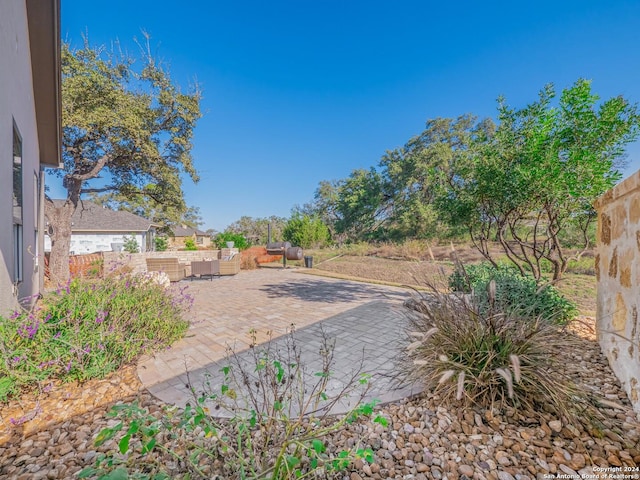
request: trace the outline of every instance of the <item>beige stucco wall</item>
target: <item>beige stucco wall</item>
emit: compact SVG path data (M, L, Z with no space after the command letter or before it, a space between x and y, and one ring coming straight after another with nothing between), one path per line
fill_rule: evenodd
M640 327L638 317L640 306L640 170L619 184L597 200L595 206L598 213L597 248L596 256L597 290L597 326L599 342L612 368L620 380L636 410L640 412Z
M201 248L208 248L212 245L211 238L207 236L197 236L194 234L190 237L167 237L168 239L169 248L172 249L185 248L185 241L189 238L194 240L196 247Z
M0 7L0 269L0 315L6 314L17 305L17 300L37 293L39 285L39 274L35 255L38 242L36 236L37 214L34 207L35 200L38 196L36 178L40 173L38 137L33 94L26 9L24 0L0 0ZM23 193L23 250L24 254L23 267L23 281L15 287L13 283L13 269L14 261L12 201L13 126L14 121L22 138Z

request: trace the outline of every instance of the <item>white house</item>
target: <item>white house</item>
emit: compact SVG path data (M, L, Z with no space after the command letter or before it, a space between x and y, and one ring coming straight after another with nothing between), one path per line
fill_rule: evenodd
M83 200L79 204L72 217L70 254L82 254L109 251L117 251L122 248L126 238L134 237L141 252L154 250L154 242L157 225L147 219L126 211L117 211L105 208L92 202ZM51 250L51 242L49 237L45 235L45 243L44 248L47 252ZM54 202L62 202L62 200L54 200Z
M61 160L61 115L60 26L60 0L0 0L0 311L0 315L7 315L22 300L31 298L39 293L43 278L44 172L43 167L59 167Z

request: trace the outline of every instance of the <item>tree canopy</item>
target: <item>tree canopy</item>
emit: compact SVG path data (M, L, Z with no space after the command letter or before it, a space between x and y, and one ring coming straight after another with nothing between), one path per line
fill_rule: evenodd
M224 232L243 235L251 245L266 245L268 233L268 226L271 225L272 241L278 241L282 239L282 233L287 220L281 217L273 216L266 218L256 218L247 216L243 216L228 226Z
M204 224L199 207L178 205L158 202L153 198L141 194L128 197L119 192L109 192L107 193L90 195L90 199L94 202L98 204L114 210L124 210L148 219L156 224L161 226L161 231L169 234L173 226L184 226L192 228L197 228Z
M347 179L320 182L313 202L302 209L305 214L318 216L327 224L335 239L340 235L347 240L427 238L466 232L479 250L490 262L497 263L489 246L496 242L522 273L531 273L538 281L550 265L554 280L560 279L573 255L579 255L591 246L590 227L594 221L593 201L619 180L626 146L638 138L640 121L637 106L620 96L603 101L591 91L591 81L580 79L557 95L553 85L547 85L540 92L537 100L522 108L511 108L503 97L498 99L497 120L479 119L468 113L455 118L439 118L428 120L424 131L411 139L402 147L385 152L376 169L354 171ZM568 229L572 234L572 252L566 241Z
M455 119L439 118L428 120L424 131L411 139L402 147L385 153L378 165L382 168L385 196L388 202L388 215L387 228L392 238L432 238L436 236L446 234L442 220L435 208L435 201L443 190L446 190L456 176L458 167L468 159L474 143L481 136L490 135L496 126L490 119L478 123L476 117L466 114Z
M320 218L301 214L294 214L288 221L283 231L283 237L285 241L288 241L294 245L304 248L320 248L326 246L330 240L330 236L328 228Z
M166 68L153 58L147 49L141 49L141 57L137 59L92 47L86 41L80 49L74 49L65 43L62 48L62 80L63 170L53 172L61 177L67 193L63 202L54 204L49 198L45 204L45 210L51 229L52 247L50 265L52 280L63 283L69 277L68 260L72 216L83 193L116 192L128 200L143 195L183 213L186 209L182 189L182 176L185 175L195 182L199 181L191 156L192 138L195 125L200 116L200 94L196 87L190 94L184 94L171 80Z
M551 264L554 281L561 278L571 257L562 239L563 232L571 225L582 232L578 254L591 246L587 229L596 217L592 205L597 197L613 186L620 177L619 168L627 144L637 138L639 122L637 107L618 96L598 104L599 98L592 93L590 81L578 80L572 87L563 90L557 102L554 86L548 85L540 92L538 100L521 109L510 108L502 97L498 106L498 127L494 134L477 136L468 160L459 165L452 180L436 202L440 215L452 224L466 226L474 243L487 259L495 263L489 248L489 242L497 241L510 260L524 273L529 271L537 280L542 277L546 264Z

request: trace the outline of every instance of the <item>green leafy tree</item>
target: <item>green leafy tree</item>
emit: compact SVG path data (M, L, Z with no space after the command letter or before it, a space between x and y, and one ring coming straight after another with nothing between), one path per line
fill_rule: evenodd
M335 223L336 232L343 235L350 240L358 240L374 238L379 229L387 217L384 202L383 181L381 176L374 168L369 170L359 169L352 172L349 177L339 183L337 191L337 200L335 208L338 217Z
M168 242L166 237L160 236L158 236L154 238L155 248L155 250L160 252L165 251L167 250L168 246Z
M330 237L329 230L322 220L319 218L306 215L294 214L289 220L284 228L283 235L284 240L288 241L294 245L304 248L320 248L325 246L329 243Z
M546 263L552 266L554 280L560 280L572 257L562 239L567 228L578 228L582 233L581 251L590 247L589 227L595 218L592 206L594 200L614 185L620 177L618 170L626 145L638 137L640 123L636 106L620 96L598 103L599 98L592 93L590 81L578 80L574 85L563 91L555 104L556 93L552 85L546 86L540 93L537 101L521 109L511 109L503 98L499 99L498 112L499 123L495 135L477 136L467 161L459 163L446 191L437 200L439 214L453 225L462 225L467 228L475 245L492 264L497 265L489 247L490 243L497 240L508 257L523 273L531 272L538 282L542 277Z
M268 231L268 226L271 225L272 241L277 241L282 238L282 232L287 220L281 217L273 216L266 218L255 218L247 216L242 216L241 218L228 226L225 231L228 232L242 235L250 245L264 245L267 243Z
M494 123L489 120L478 123L474 116L467 114L454 119L440 118L428 120L424 131L411 139L402 147L385 153L380 162L384 184L384 197L388 203L388 228L391 236L398 239L415 238L430 238L445 233L442 223L434 206L434 202L440 191L453 181L459 164L467 161L473 140L480 134L485 135L495 129Z
M198 176L192 162L191 153L193 129L201 115L199 107L200 94L197 90L189 94L183 94L172 82L165 69L150 55L148 45L140 64L127 57L123 57L92 47L86 41L83 47L75 50L65 43L62 48L62 94L63 154L64 168L53 173L62 177L67 196L61 204L55 204L49 198L45 203L45 213L52 228L51 237L52 243L50 270L53 282L65 282L69 277L68 259L71 233L71 218L83 194L114 191L130 199L141 195L150 197L160 204L173 205L179 212L186 209L182 189L182 174L197 182Z
M136 236L132 234L131 236L124 236L123 239L124 240L123 247L124 251L128 252L129 253L139 253L140 251L140 247L135 237Z
M346 234L337 231L337 225L342 216L338 210L339 189L344 180L334 180L330 181L322 180L314 193L314 198L312 202L299 206L294 207L293 213L297 215L307 215L312 217L316 217L322 220L329 230L331 238L336 242L342 244L346 239Z
M227 231L217 234L214 240L214 244L219 248L227 248L226 243L230 241L234 241L234 248L238 248L239 250L243 250L249 247L249 244L246 238L242 234Z
M90 197L93 202L113 210L124 210L150 220L160 226L160 230L164 233L169 233L172 227L179 226L183 226L191 228L197 228L204 223L201 216L199 207L181 205L177 205L170 203L160 203L152 197L146 195L142 192L138 194L128 197L119 192L108 192L100 194L91 194ZM145 188L153 188L151 185Z
M185 250L190 251L196 251L197 249L197 247L193 238L187 238L184 243L185 247Z

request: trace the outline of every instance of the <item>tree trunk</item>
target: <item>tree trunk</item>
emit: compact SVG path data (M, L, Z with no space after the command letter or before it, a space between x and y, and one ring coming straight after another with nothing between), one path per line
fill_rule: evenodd
M50 226L51 249L49 265L50 279L54 285L66 284L70 279L69 260L71 237L71 218L76 208L70 200L66 200L62 206L56 206L50 199L45 202L45 214Z

